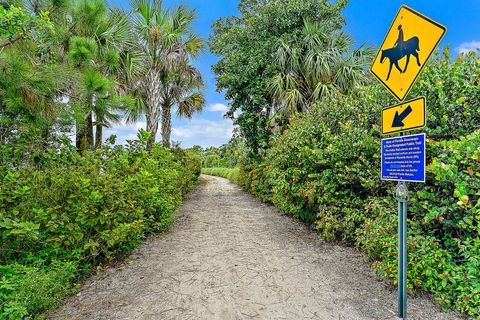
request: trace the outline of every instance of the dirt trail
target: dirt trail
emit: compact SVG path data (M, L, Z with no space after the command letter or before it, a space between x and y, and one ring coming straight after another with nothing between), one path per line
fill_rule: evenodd
M84 286L79 294L70 298L65 305L49 314L48 319L235 319L355 319L396 319L396 292L386 288L385 284L372 273L362 257L355 249L327 243L320 240L316 234L297 221L281 214L271 205L263 204L225 179L202 175L202 182L185 201L178 214L178 219L168 232L152 238L135 250L123 266L110 269L104 274L92 277ZM462 319L452 313L441 313L428 297L409 298L409 319Z

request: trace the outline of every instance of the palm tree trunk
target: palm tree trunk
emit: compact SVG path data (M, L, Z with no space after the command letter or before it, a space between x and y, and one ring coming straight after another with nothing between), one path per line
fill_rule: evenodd
M147 146L146 147L148 152L151 152L154 144L155 143L155 139L158 129L158 117L156 118L155 116L149 115L148 112L146 116L147 122L146 130L150 134L147 142Z
M6 135L7 129L5 125L4 127L1 123L0 126L0 145L5 145L6 143Z
M171 110L172 106L169 104L165 104L167 105L162 106L162 141L163 145L165 148L169 148L170 146L171 124Z
M41 150L44 152L46 152L48 148L48 140L50 136L50 128L48 125L44 130L42 134Z
M147 109L146 118L147 120L146 129L150 134L149 138L147 142L147 151L151 152L152 149L155 142L155 137L157 133L158 129L158 124L160 113L159 106L160 108L161 92L161 82L159 73L154 69L149 72L147 79Z
M95 132L95 149L101 148L102 147L103 131L103 125L100 123L96 125ZM98 119L97 120L98 122Z
M85 131L85 126L84 124L77 121L76 126L76 147L79 154L84 154L85 151L87 146Z
M87 116L86 123L86 134L87 148L92 149L93 149L94 145L93 123L93 118L92 120L93 114L92 112L89 112Z

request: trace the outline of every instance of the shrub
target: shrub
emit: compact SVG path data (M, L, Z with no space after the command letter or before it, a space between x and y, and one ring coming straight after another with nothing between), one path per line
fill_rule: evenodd
M12 264L4 266L0 266L0 273L3 275L0 284L0 300L3 302L0 311L0 319L16 320L32 314L43 312L55 306L67 295L75 291L70 284L77 274L76 270L77 266L72 262L62 263L56 262L47 267L26 266L19 264Z
M256 196L261 200L265 202L271 202L271 185L265 173L266 168L264 162L254 163L246 164L241 166L238 178L238 182L240 186L247 190Z
M465 136L476 130L480 129L480 86L478 80L480 77L480 57L474 51L467 54L461 54L454 58L450 55L449 48L444 50L443 55L436 54L422 73L418 81L412 89L409 97L425 96L427 100L427 126L425 129L427 136L436 140L445 139L455 139L461 136Z
M293 117L287 131L274 133L272 140L272 146L267 152L265 163L268 181L272 188L272 202L282 210L307 222L316 222L316 226L329 238L341 237L347 240L353 240L352 230L364 219L363 200L372 195L385 193L378 178L379 156L378 157L379 140L373 133L371 105L354 97L348 97L336 101L339 104L329 103L321 104L314 111ZM342 112L337 112L341 105Z
M202 171L203 174L217 176L225 178L235 183L237 183L239 174L239 168L203 168Z
M3 150L0 167L0 236L1 240L0 255L0 277L2 281L0 296L0 313L5 318L19 319L26 315L41 312L70 292L72 279L85 274L94 266L126 253L136 246L147 233L152 233L166 228L173 222L175 209L181 204L182 195L192 188L200 169L200 160L182 150L169 150L156 146L150 156L139 142L132 142L125 148L118 146L105 148L81 156L70 146L36 155L34 164L16 162L11 151Z
M397 222L395 201L390 194L394 184L379 181L379 138L368 123L370 111L363 108L359 99L356 104L348 100L339 100L343 111L332 114L321 105L313 112L294 117L285 132L273 134L272 147L268 150L264 162L267 184L271 186L271 201L283 211L313 224L328 239L339 239L356 245L366 251L373 264L373 268L387 278L397 281ZM418 288L432 292L439 303L446 308L453 306L469 316L480 316L479 290L480 286L480 243L479 239L480 211L479 207L480 189L480 130L455 140L427 141L429 164L427 168L427 183L423 185L410 184L411 194L409 210L409 237L408 286L410 290Z

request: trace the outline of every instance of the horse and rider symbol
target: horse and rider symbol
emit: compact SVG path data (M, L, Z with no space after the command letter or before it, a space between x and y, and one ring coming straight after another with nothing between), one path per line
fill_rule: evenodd
M381 55L380 63L383 63L386 58L388 58L390 63L389 69L386 81L390 78L391 71L393 66L395 66L401 74L406 72L408 67L411 54L416 58L418 66L421 67L418 51L420 51L419 42L419 38L416 36L412 37L404 42L404 37L402 25L399 25L398 28L399 33L398 38L396 42L392 48L382 50ZM407 59L405 67L403 71L398 64L399 60L403 59L406 55Z

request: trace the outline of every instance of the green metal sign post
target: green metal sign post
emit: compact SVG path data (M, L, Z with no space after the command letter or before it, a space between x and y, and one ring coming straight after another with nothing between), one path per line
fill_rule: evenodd
M398 317L402 319L407 319L407 217L408 195L408 188L405 182L399 182L395 190L395 196L398 201L398 277Z

